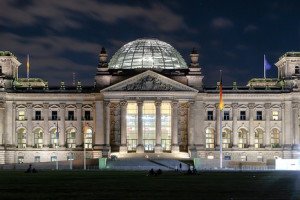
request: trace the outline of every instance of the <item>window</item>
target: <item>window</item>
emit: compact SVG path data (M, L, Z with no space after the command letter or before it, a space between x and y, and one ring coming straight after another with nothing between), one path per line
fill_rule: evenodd
M263 137L264 133L262 129L259 128L255 130L255 148L262 148L263 146Z
M0 75L4 74L2 72L2 66L0 66Z
M206 148L214 148L214 130L211 128L207 128L206 131Z
M247 130L243 128L241 128L238 132L238 147L241 148L246 148L247 146Z
M68 111L68 120L71 120L69 121L74 120L74 111Z
M222 132L222 147L225 148L230 148L231 146L231 130L227 128L225 128Z
M224 111L224 115L223 120L230 120L230 115L229 111Z
M273 111L272 114L272 119L277 121L278 119L279 121L279 112L277 111Z
M57 128L54 128L50 130L51 140L51 144L53 148L58 146L59 133L57 132Z
M162 147L164 151L170 151L171 149L171 104L169 103L162 103L161 106L161 131Z
M256 114L256 120L262 120L262 111L257 111Z
M54 120L58 120L58 115L57 111L52 111L51 115L51 119Z
M18 141L18 148L26 148L26 129L22 128L21 128L17 131Z
M211 120L209 121L213 120L213 111L207 111L207 120Z
M24 156L18 156L18 162L19 164L24 163Z
M127 128L127 145L128 151L132 151L136 150L138 135L138 111L137 104L135 103L128 103L127 108L127 114L126 118Z
M91 120L91 115L90 111L85 111L84 114L84 120Z
M246 111L240 111L240 120L246 120Z
M279 134L279 130L275 128L273 130L272 128L271 137L271 146L274 148L278 148L279 146L279 139L280 135Z
M67 130L67 148L76 148L76 130L73 128L71 128Z
M36 148L42 148L43 146L43 130L40 128L38 128L34 130L34 143Z
M145 102L143 105L143 118L142 122L143 126L143 135L145 151L152 151L154 150L156 135L156 108L154 103L150 103Z
M25 120L25 111L24 110L20 110L19 112L18 110L18 120Z
M41 120L41 111L35 111L35 120Z
M57 156L51 156L51 162L53 162L57 161Z
M36 163L40 162L40 156L35 156L34 159L35 164Z
M300 70L299 66L296 66L295 69L295 75L299 75L300 74Z
M87 148L92 148L92 129L86 126L84 128L84 147Z

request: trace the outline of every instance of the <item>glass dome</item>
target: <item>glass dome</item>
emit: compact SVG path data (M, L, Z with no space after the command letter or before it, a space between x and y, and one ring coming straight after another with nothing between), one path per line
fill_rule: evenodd
M140 69L138 68L144 69L183 69L188 68L184 60L177 50L167 43L156 39L137 39L137 40L130 42L126 44L118 50L109 62L108 67L112 69Z

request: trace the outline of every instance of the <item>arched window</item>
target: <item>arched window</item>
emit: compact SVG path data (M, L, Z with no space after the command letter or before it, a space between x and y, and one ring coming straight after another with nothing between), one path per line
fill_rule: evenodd
M247 146L247 130L243 128L241 128L238 132L238 140L239 138L238 147L241 148L246 148Z
M222 144L223 148L230 148L231 146L231 130L227 128L225 128L222 132Z
M50 130L51 142L52 147L54 147L58 146L59 133L58 135L57 130L57 128L54 128Z
M279 146L279 136L280 138L279 130L277 128L273 128L275 129L272 129L271 134L271 146L274 148L278 148Z
M18 129L17 133L18 139L18 148L26 148L26 130L25 128L22 128Z
M207 128L205 132L206 132L206 148L213 148L215 147L214 142L214 129L210 128Z
M42 148L43 146L43 130L40 128L36 128L38 129L35 129L33 133L34 133L34 143L36 148Z
M300 74L300 70L299 66L296 66L295 69L295 75L299 75Z
M75 128L69 128L67 131L67 148L76 148L76 132Z
M86 126L84 128L84 147L87 148L92 148L92 129Z
M258 128L255 130L255 148L262 148L263 146L263 139L264 131L262 129Z

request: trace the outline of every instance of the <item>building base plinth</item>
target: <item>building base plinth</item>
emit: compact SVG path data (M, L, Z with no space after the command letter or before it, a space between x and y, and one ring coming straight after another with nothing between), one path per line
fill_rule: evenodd
M178 153L179 151L179 146L177 145L172 145L171 149L172 153Z
M154 151L155 149L155 153L162 153L163 151L162 146L160 145L156 145Z
M144 146L142 145L138 145L136 149L136 153L144 153Z
M119 152L119 153L124 154L126 154L128 150L128 149L126 145L122 145L121 147L120 145Z

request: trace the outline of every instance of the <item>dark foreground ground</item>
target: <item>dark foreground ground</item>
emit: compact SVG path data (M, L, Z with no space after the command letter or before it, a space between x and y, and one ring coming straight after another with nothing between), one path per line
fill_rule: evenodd
M65 171L58 172L54 171L44 171L33 174L29 174L22 172L4 171L0 171L0 200L13 199L25 199L29 200L34 199L130 199L152 199L156 200L161 199L217 199L227 199L231 200L242 199L275 199L282 200L295 199L300 200L300 172L201 172L197 175L186 175L182 173L166 172L159 176L146 176L147 172L136 172L96 171L88 171L84 172L80 171L71 172Z

